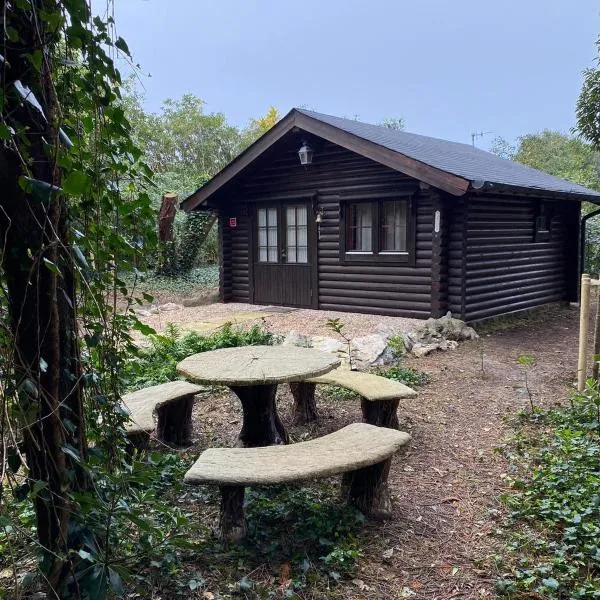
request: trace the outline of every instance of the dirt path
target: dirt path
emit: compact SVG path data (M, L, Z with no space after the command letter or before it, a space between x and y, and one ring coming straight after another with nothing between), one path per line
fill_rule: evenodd
M323 596L309 597L447 600L453 598L480 599L494 597L493 584L496 575L492 554L500 551L492 532L496 526L494 513L502 509L497 497L504 491L503 473L507 463L496 451L510 431L510 422L518 411L529 407L529 396L524 385L524 373L516 361L518 355L531 355L536 361L529 373L529 387L535 404L543 406L567 400L567 386L574 381L577 354L578 314L577 309L553 308L482 335L480 340L462 343L457 350L417 359L406 359L407 364L430 375L432 381L421 389L416 400L400 402L401 428L413 434L412 445L407 455L394 460L390 477L391 488L395 497L394 518L384 524L373 523L366 526L362 540L363 555L353 581L341 583ZM214 397L198 402L195 414L196 428L201 437L197 449L218 443L233 444L241 423L239 404L233 397ZM361 418L358 402L319 399L320 424L307 432L305 428L291 426L291 398L286 386L280 386L278 401L282 418L295 442L309 436L323 435Z
M401 408L404 418L403 426L413 434L412 450L405 461L396 461L391 478L392 489L397 490L396 519L387 525L383 537L373 528L373 545L369 552L369 565L359 577L383 598L411 597L416 599L493 598L494 567L492 557L497 547L492 532L495 526L493 511L501 508L497 498L504 491L503 479L504 459L494 451L509 432L511 419L519 409L528 409L529 397L524 385L524 373L515 360L520 355L532 355L536 361L529 374L529 385L535 404L545 406L566 400L566 386L574 380L577 351L577 310L556 309L544 313L514 328L482 336L481 340L464 343L455 351L410 361L411 365L430 374L433 381L422 389L416 402Z

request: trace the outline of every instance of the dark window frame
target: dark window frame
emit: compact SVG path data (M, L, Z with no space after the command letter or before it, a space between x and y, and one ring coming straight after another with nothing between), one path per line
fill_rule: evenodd
M553 207L547 202L541 201L537 204L534 221L534 242L547 242L552 240L552 229Z
M339 225L340 247L340 264L369 264L378 263L414 266L416 261L416 213L414 196L409 194L397 194L393 195L345 198L340 200L340 221ZM399 252L381 251L381 226L382 204L387 201L407 201L407 252ZM347 249L348 215L350 205L364 203L373 205L372 212L372 223L377 225L372 230L372 251L368 253L355 253Z

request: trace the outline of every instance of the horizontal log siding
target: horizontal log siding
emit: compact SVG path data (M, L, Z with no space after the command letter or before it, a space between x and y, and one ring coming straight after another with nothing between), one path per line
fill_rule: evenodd
M568 270L577 266L571 264L571 245L569 235L577 239L577 232L567 232L570 214L577 203L556 203L551 226L551 239L546 242L534 242L534 232L537 201L529 198L486 197L482 198L470 197L467 202L465 271L464 276L465 318L471 321L569 299L569 285Z
M225 214L220 215L220 224L222 236L221 283L221 295L224 302L250 302L250 279L249 246L250 242L248 208L246 204L232 204L227 207ZM237 226L233 228L229 226L229 216L235 216L237 220Z
M418 183L413 179L344 149L328 143L316 150L313 164L305 168L299 165L297 153L298 144L294 143L284 151L276 153L267 166L257 170L243 182L237 198L249 202L303 198L309 198L318 192L319 206L324 211L318 247L318 291L319 307L323 309L425 318L429 316L431 307L432 204L428 196L421 193L417 200L417 246L416 263L414 267L373 263L368 265L344 265L340 263L339 246L339 201L358 195L372 196L374 200L381 194L393 192L418 194ZM247 260L247 253L242 256L241 248L237 257L239 285L233 277L231 299L246 297L247 282L242 275L242 259ZM237 243L244 244L241 235Z
M446 250L447 254L447 269L446 294L447 309L457 318L464 318L464 290L463 281L466 264L465 260L464 245L466 241L466 204L464 198L460 198L445 196L446 217L444 228L447 238Z

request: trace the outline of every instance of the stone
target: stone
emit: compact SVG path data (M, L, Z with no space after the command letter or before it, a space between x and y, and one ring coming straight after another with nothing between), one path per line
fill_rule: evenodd
M292 330L285 335L282 345L287 346L312 347L311 339L307 336L300 333L294 330Z
M313 336L310 341L311 341L311 347L325 352L338 353L347 354L347 346L345 343L330 337L322 336Z
M473 328L467 325L464 321L452 318L451 314L449 311L445 316L438 319L430 318L425 321L424 325L415 331L404 335L404 343L407 351L411 352L414 356L425 356L435 350L450 350L456 348L459 341L470 340L477 339L479 337Z
M179 310L183 308L183 305L172 303L166 303L158 306L158 310L161 312L166 312L170 311Z
M350 344L353 366L359 369L366 369L372 366L384 365L394 363L397 357L388 345L385 337L377 334L372 334L364 336L358 337L352 339Z

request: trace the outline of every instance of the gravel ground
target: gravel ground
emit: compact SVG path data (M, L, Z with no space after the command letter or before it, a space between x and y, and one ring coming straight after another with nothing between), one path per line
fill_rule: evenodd
M344 312L302 309L283 309L278 307L238 303L223 304L216 303L204 306L188 307L143 317L143 321L158 331L162 331L167 323L175 323L180 325L182 329L197 329L199 324L215 321L217 326L227 320L248 325L264 322L265 327L275 333L284 333L294 330L303 334L333 336L332 332L326 327L327 319L339 318L344 325L344 332L352 337L369 334L379 329L407 332L412 331L423 324L422 320Z

